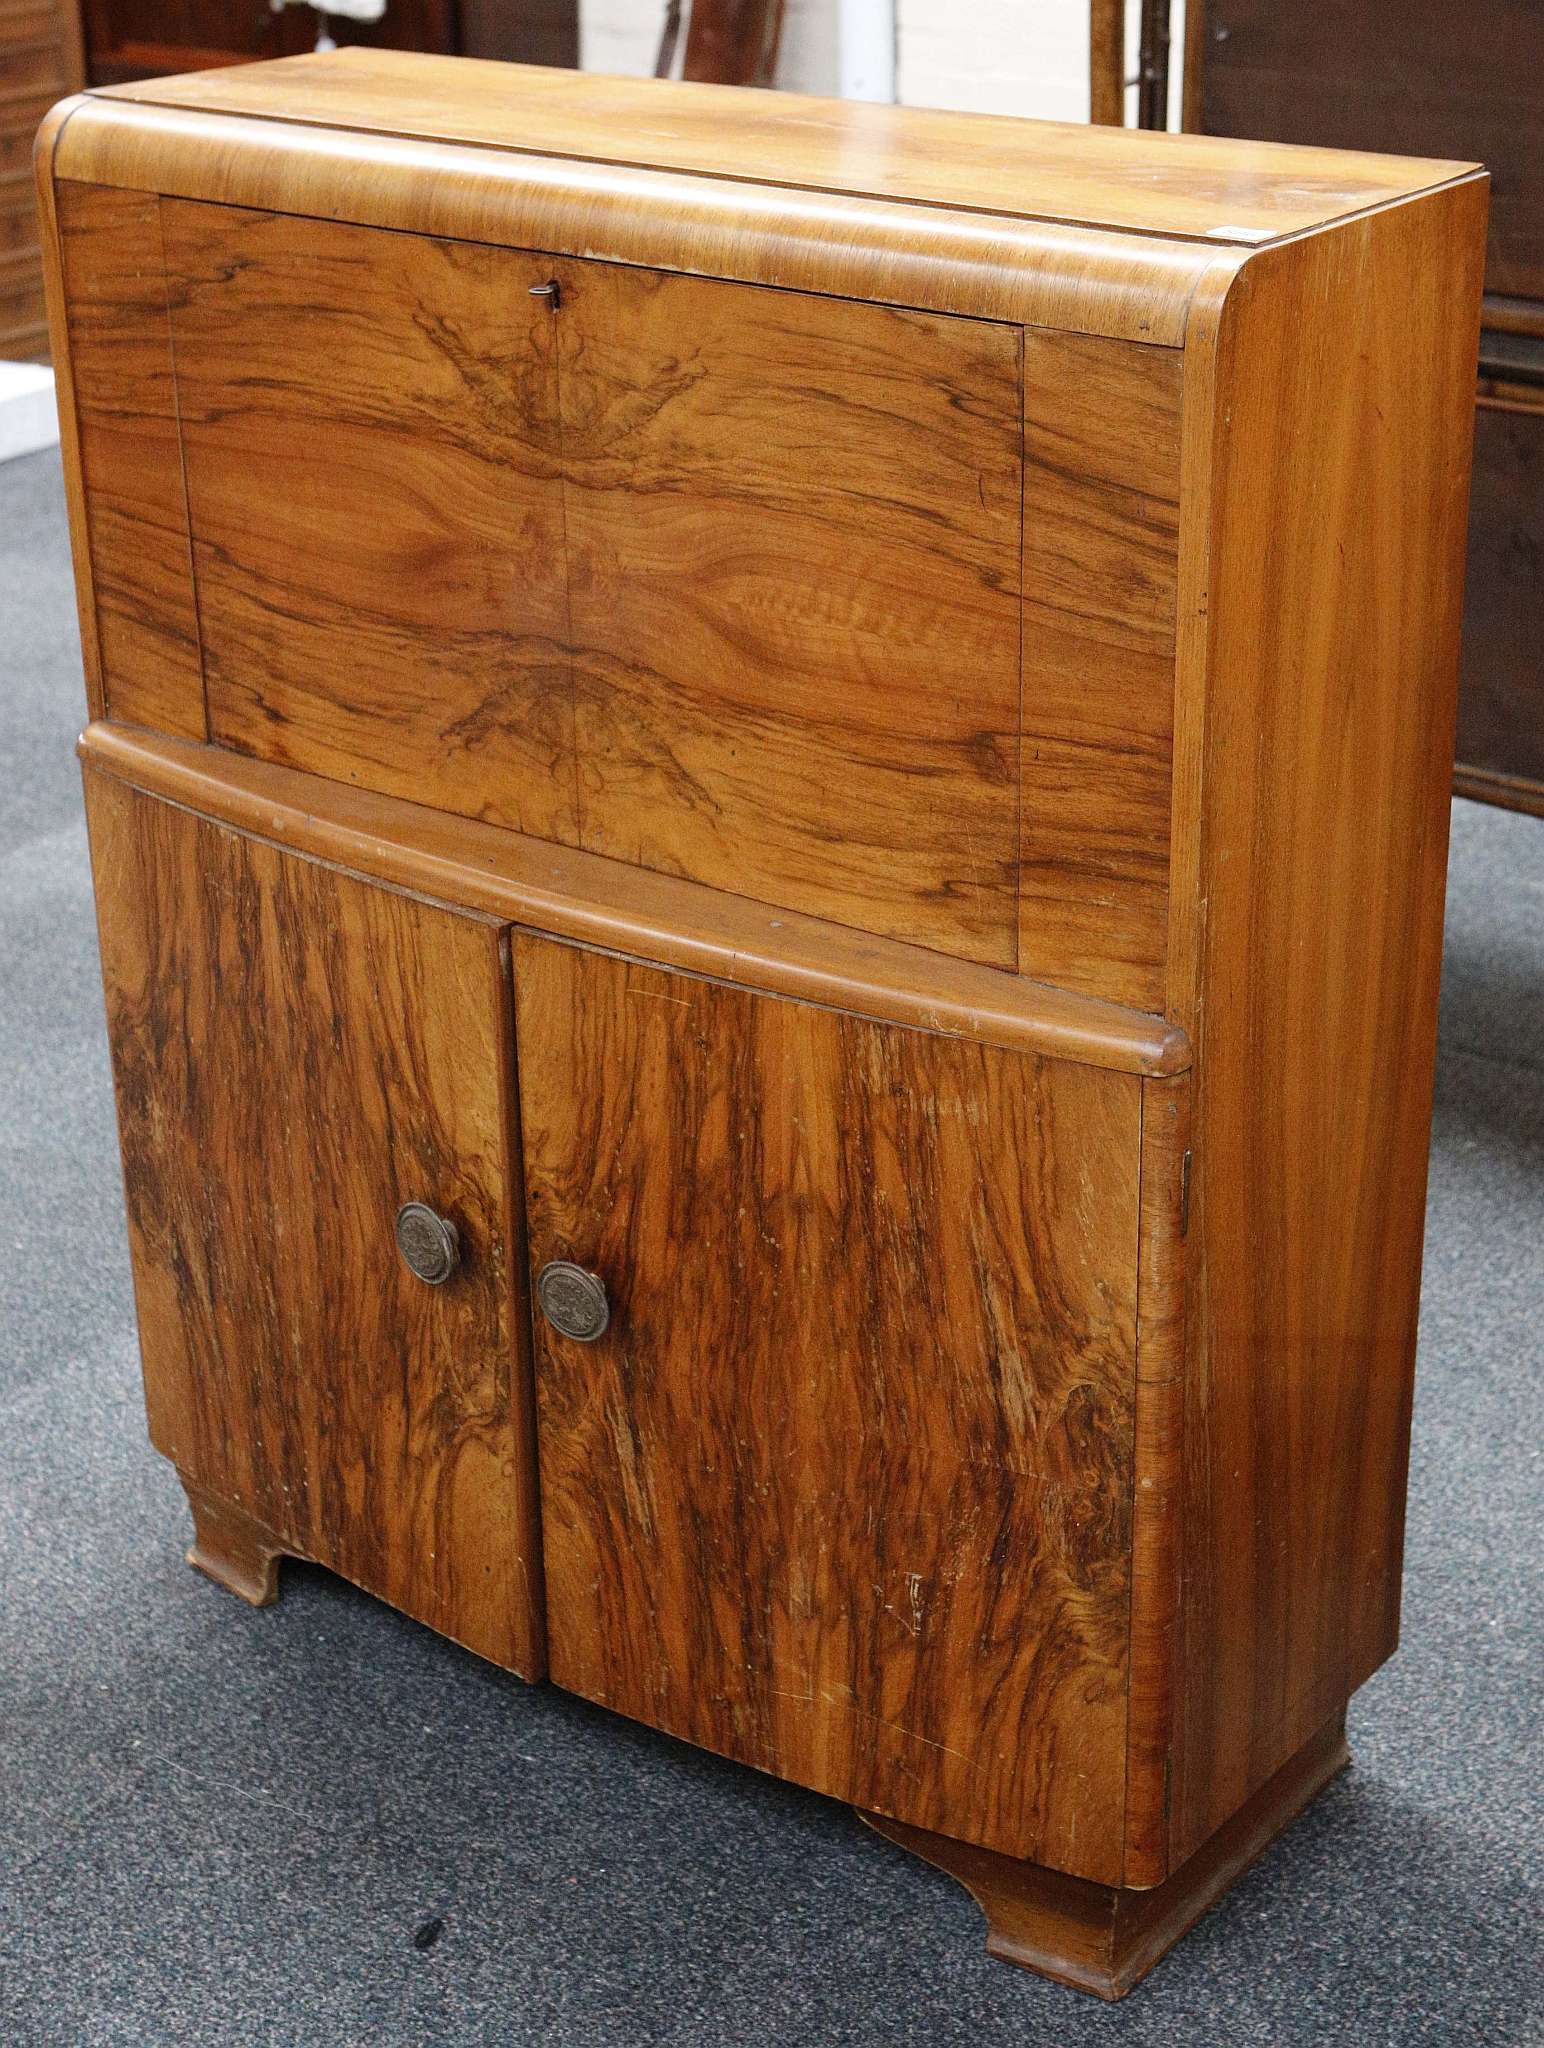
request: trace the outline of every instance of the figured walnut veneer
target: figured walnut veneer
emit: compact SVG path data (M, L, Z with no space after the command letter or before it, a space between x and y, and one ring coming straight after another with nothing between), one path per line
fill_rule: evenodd
M420 1619L513 1669L539 1674L543 1633L529 1468L529 1402L512 1278L521 1243L510 1206L511 1083L506 942L497 922L369 887L93 776L87 787L128 1205L152 1441L197 1487L271 1533L277 1548L321 1560ZM463 1268L448 1287L426 1289L388 1254L392 1213L429 1183L467 1245Z
M166 202L162 221L211 739L238 750L572 844L577 842L553 322L527 288L545 275L538 259L522 253L240 210Z
M331 1566L494 1660L851 1803L982 1900L995 1953L1118 1997L1342 1763L1345 1700L1394 1648L1434 1038L1484 182L1470 167L925 114L347 52L91 95L55 111L39 155L89 709L83 742L151 1431L188 1487L199 1567L262 1602L286 1553ZM532 1312L554 1261L610 1316L591 1342ZM415 1278L393 1236L412 1201L441 1257Z
M552 1673L559 1683L700 1743L867 1807L957 1826L996 1849L1119 1879L1125 1804L1141 1080L888 1027L522 936L515 960L532 1266L571 1257L618 1276L622 1345L575 1346L538 1325L545 1553L550 1579Z

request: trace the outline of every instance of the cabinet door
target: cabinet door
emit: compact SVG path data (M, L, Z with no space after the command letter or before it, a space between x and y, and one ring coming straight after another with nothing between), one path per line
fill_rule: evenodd
M212 825L91 773L89 811L151 1437L192 1482L253 1515L290 1545L495 1661L536 1676L542 1655L528 1388L508 1173L511 1106L507 957L500 927L377 888ZM397 1208L420 1199L455 1225L461 1261L444 1285L428 1285L405 1268L393 1239Z
M1140 1081L891 1026L523 936L516 940L516 1005L532 1270L568 1259L602 1278L613 1313L599 1341L577 1342L536 1317L539 1440L552 1676L563 1686L695 1742L865 1807L1100 1880L1119 1882L1125 1787Z
M1021 335L1006 325L609 265L563 264L560 353L582 845L592 851L996 965L1017 964Z
M572 728L552 313L528 288L549 276L541 259L510 250L172 199L161 202L210 736L250 754L572 844Z

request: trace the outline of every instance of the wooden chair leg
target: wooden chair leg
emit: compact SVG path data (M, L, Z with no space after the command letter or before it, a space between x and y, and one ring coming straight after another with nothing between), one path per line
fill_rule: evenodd
M1341 1712L1284 1765L1225 1826L1161 1885L1144 1891L1092 1883L867 1812L859 1814L872 1828L953 1876L971 1892L988 1921L987 1953L1111 2001L1125 1996L1298 1814L1350 1762Z
M253 1606L264 1607L277 1598L279 1558L287 1548L273 1533L242 1510L212 1496L180 1474L194 1523L194 1541L186 1554L188 1563Z

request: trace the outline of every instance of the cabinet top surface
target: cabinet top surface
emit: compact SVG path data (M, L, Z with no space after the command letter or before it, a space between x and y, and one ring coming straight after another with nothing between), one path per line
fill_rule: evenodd
M633 164L709 177L1248 246L1308 230L1472 172L1468 164L821 99L767 91L633 79L347 46L331 52L113 87L93 97L614 164Z

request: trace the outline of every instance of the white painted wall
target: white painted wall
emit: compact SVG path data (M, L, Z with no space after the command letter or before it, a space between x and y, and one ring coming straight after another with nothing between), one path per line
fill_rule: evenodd
M580 53L582 69L628 75L652 75L665 16L664 0L580 0ZM788 0L781 42L776 84L782 89L834 96L840 90L840 30L837 0Z
M782 89L866 97L894 96L907 104L996 112L1082 122L1089 114L1089 0L788 0L777 81ZM581 0L581 60L585 69L640 74L652 72L664 17L664 0ZM1178 127L1185 0L1172 0L1170 127ZM1128 76L1135 72L1139 0L1127 0ZM888 76L883 60L887 43L894 48L894 73ZM1128 122L1135 119L1135 88L1128 93Z
M1086 0L897 0L898 98L904 103L1080 122L1089 120L1089 7ZM1185 0L1171 0L1170 127L1179 127ZM1127 77L1135 77L1140 23L1139 0L1126 0ZM1128 88L1126 119L1132 125L1136 118L1136 89Z
M580 63L583 70L610 74L647 75L652 72L665 10L653 0L580 0Z
M897 0L898 97L903 103L1084 122L1089 114L1089 24L1086 0Z

